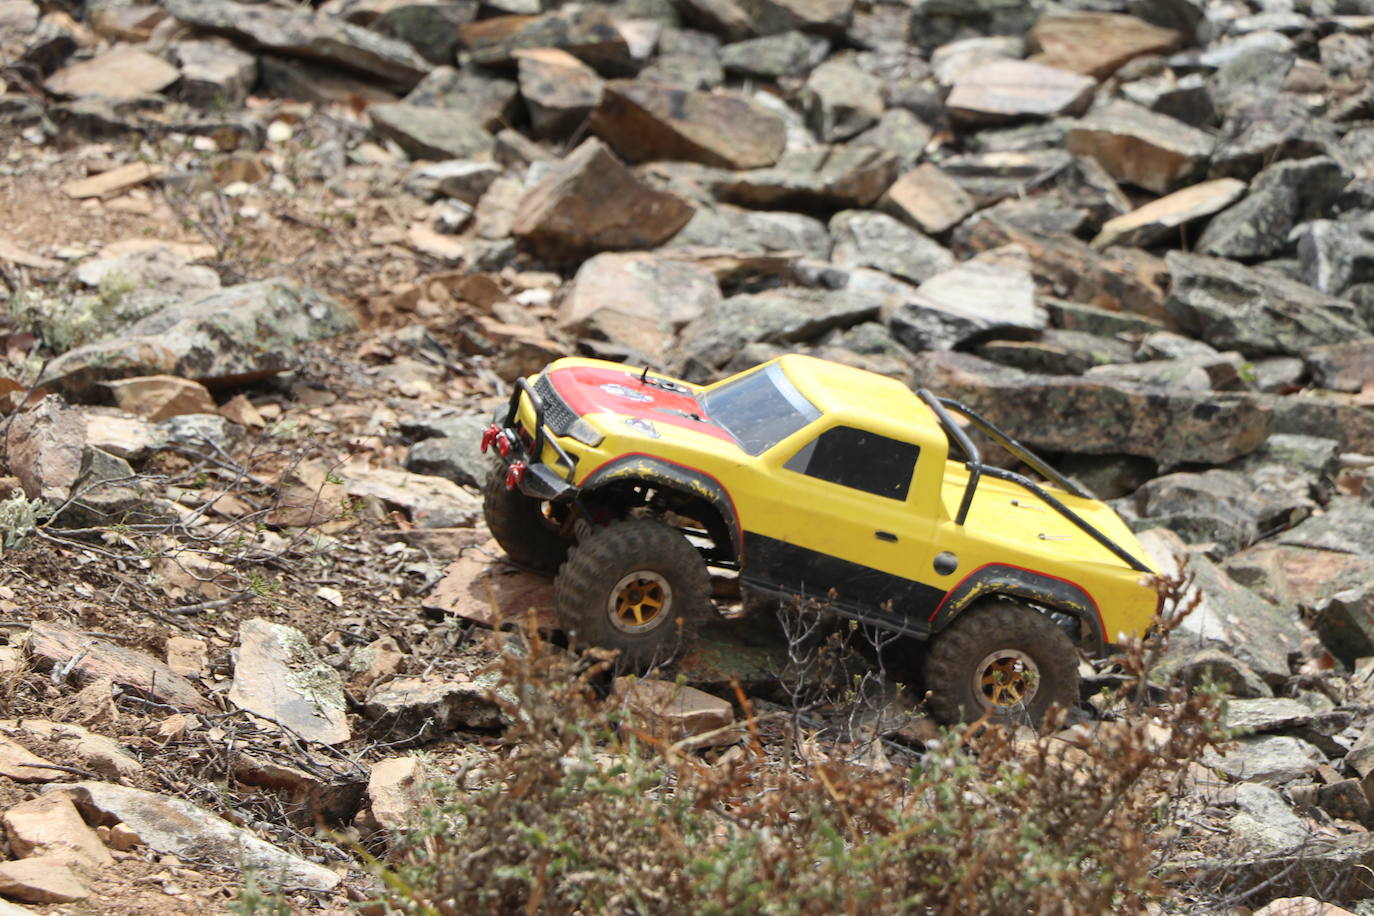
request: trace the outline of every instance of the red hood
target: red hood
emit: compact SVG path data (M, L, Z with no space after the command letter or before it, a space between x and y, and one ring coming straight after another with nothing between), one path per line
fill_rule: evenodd
M610 413L693 430L733 442L729 434L709 419L691 391L681 384L652 374L641 380L641 374L623 369L611 369L595 367L569 367L551 371L546 377L571 410L579 415Z

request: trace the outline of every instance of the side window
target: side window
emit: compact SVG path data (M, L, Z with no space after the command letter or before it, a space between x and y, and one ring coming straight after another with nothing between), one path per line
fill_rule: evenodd
M844 486L896 500L905 500L919 453L918 446L852 427L839 426L827 430L796 453L784 466L788 469Z

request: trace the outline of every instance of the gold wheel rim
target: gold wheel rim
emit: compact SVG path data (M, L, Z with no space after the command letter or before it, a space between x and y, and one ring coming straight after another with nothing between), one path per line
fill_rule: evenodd
M1014 649L1004 649L988 654L975 668L973 685L975 693L986 707L1003 709L1027 705L1034 696L1038 688L1039 672L1034 660L1024 653Z
M666 579L657 573L645 570L630 573L621 579L612 590L608 602L608 613L612 624L619 630L629 633L643 632L656 627L670 609L672 598L672 589Z

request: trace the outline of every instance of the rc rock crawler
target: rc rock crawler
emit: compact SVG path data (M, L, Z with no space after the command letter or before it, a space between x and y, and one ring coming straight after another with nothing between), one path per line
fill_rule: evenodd
M1038 722L1050 704L1071 705L1078 699L1078 649L1098 657L1123 638L1145 631L1159 603L1137 539L1113 511L971 410L877 374L814 358L789 354L711 385L698 386L623 364L580 358L558 359L537 375L519 381L481 443L498 457L485 494L486 522L515 563L556 575L556 608L560 624L578 643L619 649L623 662L642 667L664 659L712 610L710 569L736 570L742 587L785 600L818 600L837 614L926 643L926 683L935 717L950 722L983 717ZM1045 479L1046 483L987 465L956 416Z

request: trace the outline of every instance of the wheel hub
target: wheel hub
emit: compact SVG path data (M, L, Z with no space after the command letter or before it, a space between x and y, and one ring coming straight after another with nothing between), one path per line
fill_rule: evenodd
M974 669L973 686L974 694L981 699L985 707L1004 709L1029 704L1036 692L1039 680L1039 670L1033 659L1021 651L1013 649L1000 649L987 655Z
M664 577L652 571L640 570L624 576L611 591L608 601L608 615L612 625L623 632L638 633L652 629L658 625L670 609L672 598L672 588Z

